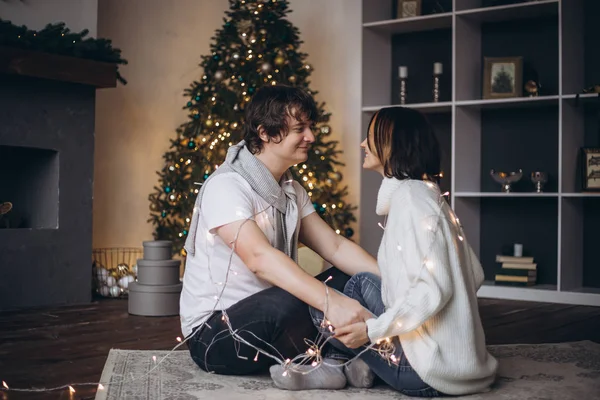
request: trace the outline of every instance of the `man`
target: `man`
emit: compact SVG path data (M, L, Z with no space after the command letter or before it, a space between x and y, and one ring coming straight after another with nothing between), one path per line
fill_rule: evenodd
M310 305L324 312L333 326L343 326L370 318L371 314L356 301L326 288L322 281L331 275L333 279L327 284L341 292L349 275L364 271L379 273L375 259L357 245L337 234L316 214L308 195L299 183L292 180L289 167L307 160L311 145L315 139L311 129L317 117L317 109L312 97L301 89L282 86L269 86L258 91L246 108L244 141L229 148L226 160L204 184L198 196L186 245L187 258L180 304L182 332L186 337L193 335L188 342L191 356L200 368L214 373L239 375L263 372L276 361L231 336L230 327L245 341L281 359L292 358L308 349L305 339L314 340L318 334L307 311ZM340 270L333 268L314 278L296 264L298 239Z

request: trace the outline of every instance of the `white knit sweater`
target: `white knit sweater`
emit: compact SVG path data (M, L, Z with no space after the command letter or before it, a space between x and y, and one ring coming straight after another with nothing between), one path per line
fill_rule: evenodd
M417 180L398 180L394 178L384 178L378 194L377 214L386 216L385 230L378 254L378 262L382 279L382 297L386 310L379 318L367 320L368 333L372 343L382 338L398 336L408 361L423 381L441 392L452 395L461 395L487 391L494 380L498 366L497 360L487 351L484 333L479 314L476 293L484 278L482 267L467 241L455 215L434 183Z

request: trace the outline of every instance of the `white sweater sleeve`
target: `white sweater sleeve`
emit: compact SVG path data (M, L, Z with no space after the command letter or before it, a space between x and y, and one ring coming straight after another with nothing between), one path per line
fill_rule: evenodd
M402 270L407 271L407 277L411 282L405 293L397 293L393 304L378 318L367 320L368 334L373 343L382 338L394 336L414 330L441 310L452 296L453 290L452 278L449 270L450 258L454 250L452 241L447 241L441 224L437 224L439 218L444 218L443 215L438 216L438 210L435 204L430 204L426 201L419 204L404 204L401 211L396 214L390 211L390 218L386 227L385 249L387 261L396 273ZM398 275L391 279L402 279ZM402 265L393 267L397 263Z

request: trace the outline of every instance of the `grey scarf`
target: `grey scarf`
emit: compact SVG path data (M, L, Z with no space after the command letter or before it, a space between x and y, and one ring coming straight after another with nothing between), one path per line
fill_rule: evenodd
M198 226L199 212L204 191L209 181L220 174L228 172L235 172L241 175L250 185L256 193L275 209L275 247L297 262L297 244L299 229L299 213L291 174L289 170L284 174L279 184L264 164L251 153L245 145L244 140L229 148L225 161L204 183L196 199L193 215L185 245L185 249L188 254L195 255L195 243Z

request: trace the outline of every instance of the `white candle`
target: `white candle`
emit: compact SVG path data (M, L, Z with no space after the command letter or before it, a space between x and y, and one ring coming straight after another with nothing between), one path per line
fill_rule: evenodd
M405 66L400 66L399 69L399 77L402 78L407 78L407 67Z
M514 251L513 253L515 257L522 257L523 255L523 245L518 243L515 243L514 246Z
M434 74L438 75L441 74L442 74L443 68L443 67L442 63L437 62L435 63L434 64Z

